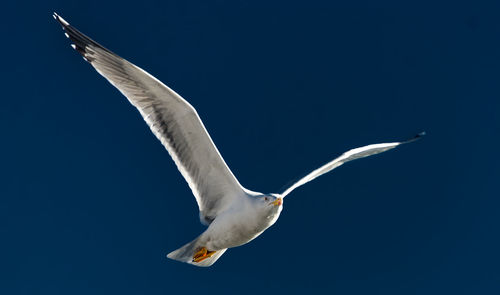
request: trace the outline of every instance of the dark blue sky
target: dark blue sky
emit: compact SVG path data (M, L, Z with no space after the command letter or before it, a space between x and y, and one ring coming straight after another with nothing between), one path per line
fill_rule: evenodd
M0 294L265 294L286 293L385 294L500 294L499 181L500 41L500 3L483 1L341 1L148 1L31 1L5 6L2 18L2 87L0 166ZM425 129L429 136L418 142L374 157L352 162L297 190L286 199L279 222L253 242L228 251L212 268L202 269L165 259L165 255L202 233L195 200L169 156L128 101L76 54L50 14L54 11L103 45L155 75L195 106L228 165L246 188L263 192L277 192L291 180L328 161L348 149L372 143L405 139Z

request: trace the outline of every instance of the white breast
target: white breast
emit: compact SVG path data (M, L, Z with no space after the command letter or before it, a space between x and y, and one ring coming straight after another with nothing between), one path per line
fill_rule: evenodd
M215 250L229 248L239 246L249 242L258 236L268 228L275 223L279 216L281 209L270 212L264 209L260 206L256 206L254 200L250 199L244 202L239 202L218 216L211 224L207 230L203 234L203 238L207 241L206 245L211 250Z

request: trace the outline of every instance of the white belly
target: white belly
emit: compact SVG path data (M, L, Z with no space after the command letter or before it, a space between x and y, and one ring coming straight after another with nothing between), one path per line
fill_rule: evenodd
M207 230L202 234L202 238L205 242L206 247L212 251L239 246L247 243L257 237L269 227L274 224L278 217L280 212L274 216L260 216L258 212L251 207L246 207L236 210L230 210L220 215L212 222Z

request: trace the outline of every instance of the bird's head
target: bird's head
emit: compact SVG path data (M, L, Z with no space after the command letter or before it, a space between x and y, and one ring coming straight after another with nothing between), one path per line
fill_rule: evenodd
M260 206L266 209L264 210L273 213L270 215L275 215L276 213L280 213L283 207L283 200L281 196L277 194L265 194L259 197Z
M273 206L277 207L282 206L283 201L280 195L276 194L265 194L260 197L260 198L263 203L268 206Z

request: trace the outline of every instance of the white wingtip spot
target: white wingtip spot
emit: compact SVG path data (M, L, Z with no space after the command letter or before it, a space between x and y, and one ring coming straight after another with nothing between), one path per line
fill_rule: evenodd
M82 56L82 57L86 62L90 62L89 61L86 57Z
M61 17L55 13L54 14L54 18L55 18L63 24L63 25L68 26L69 26L69 23L66 21Z
M67 38L69 38L69 36L66 32L64 33Z
M76 45L75 44L71 44L71 47L76 50Z

